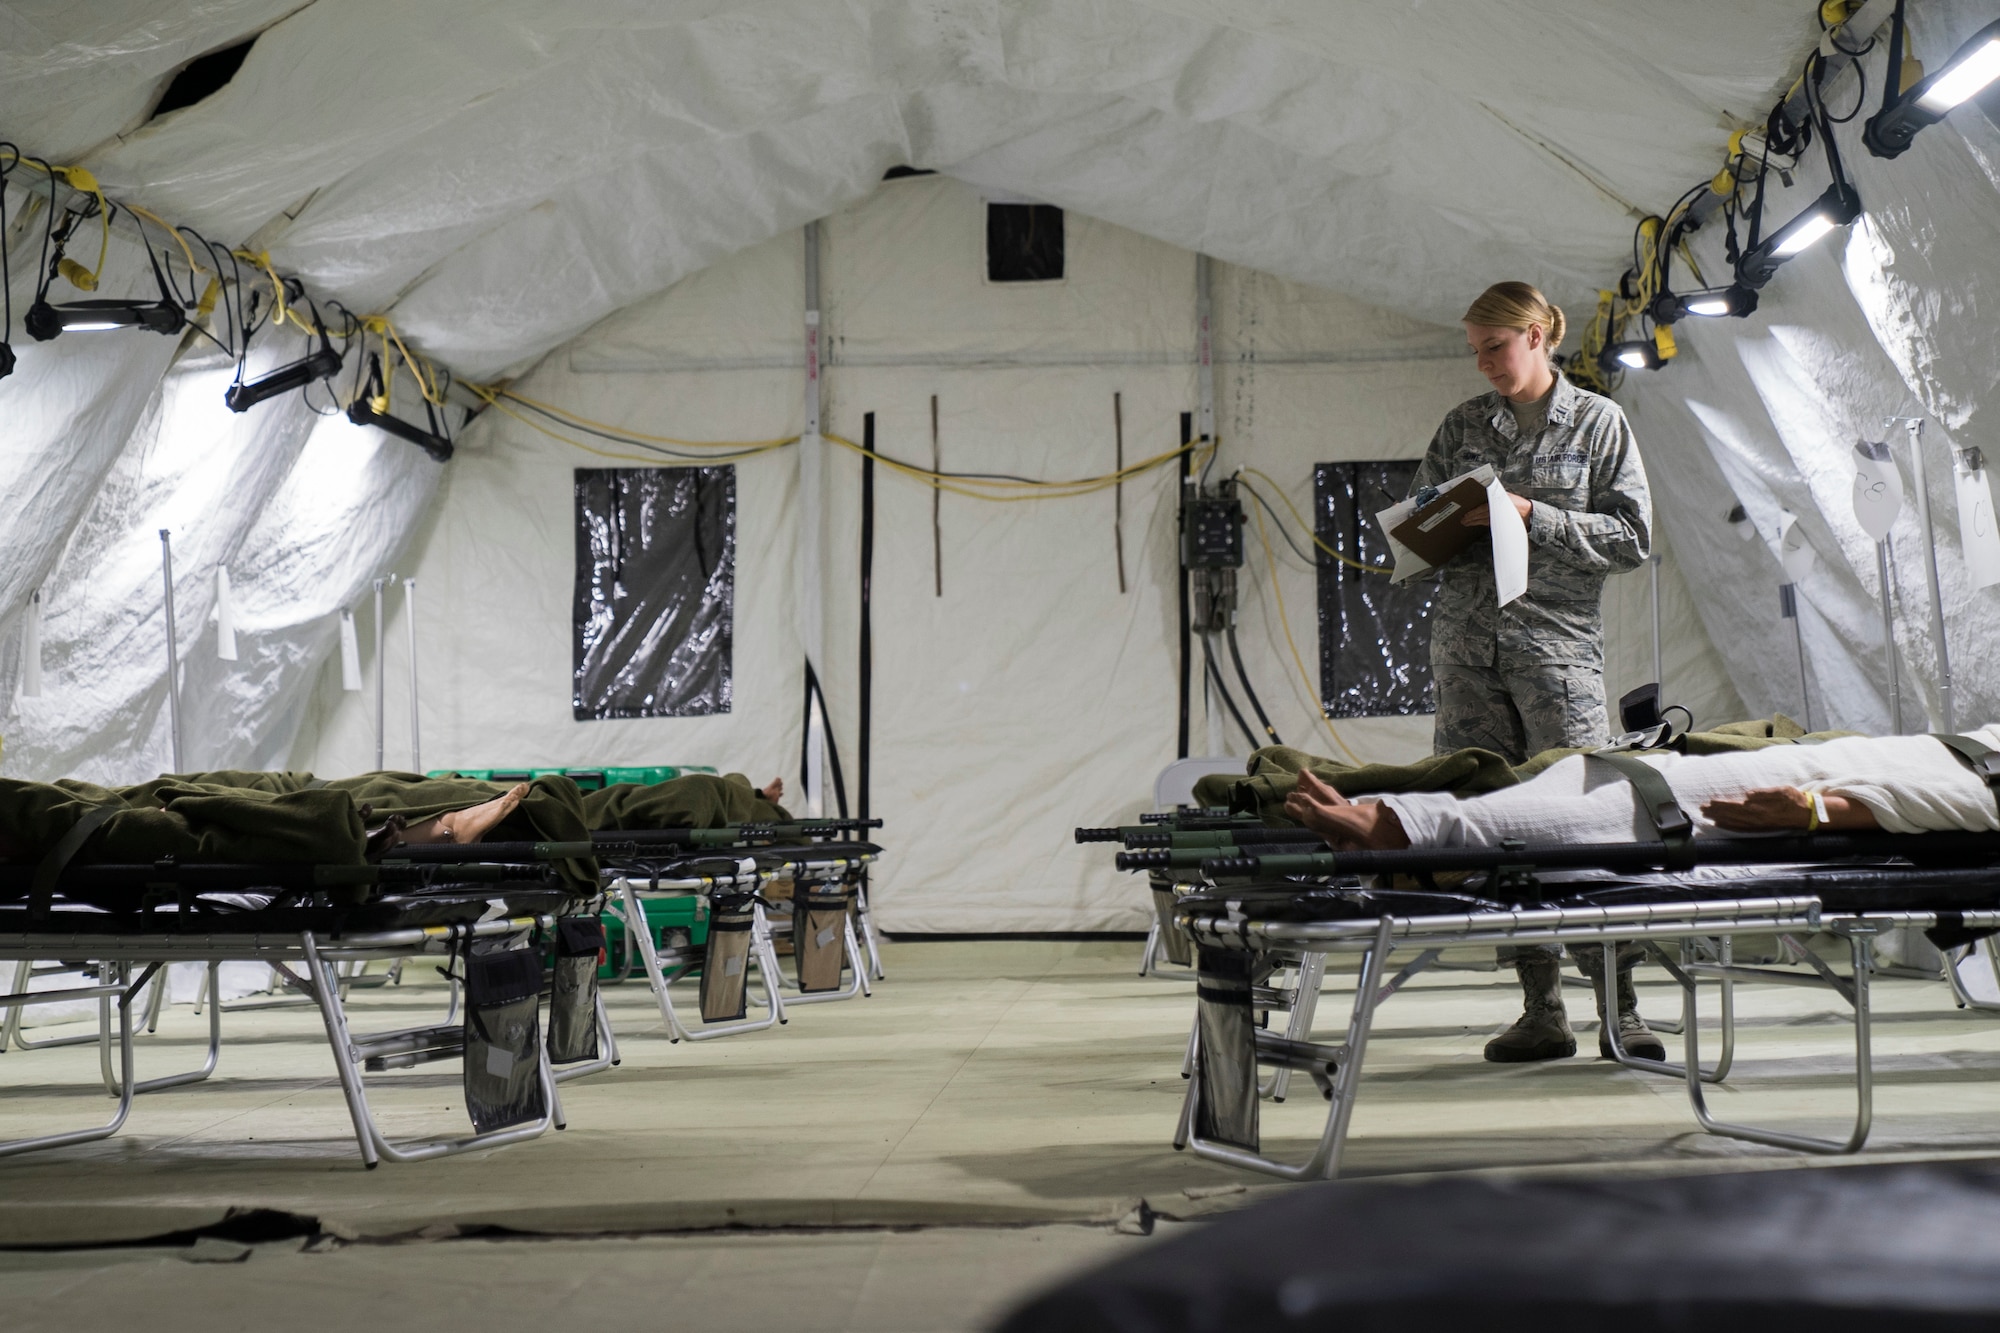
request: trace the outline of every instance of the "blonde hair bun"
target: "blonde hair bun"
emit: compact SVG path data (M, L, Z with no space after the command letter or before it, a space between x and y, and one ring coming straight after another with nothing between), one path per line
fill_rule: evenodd
M1530 284L1516 281L1507 281L1491 285L1472 303L1462 318L1465 323L1488 327L1524 330L1533 326L1544 329L1546 353L1552 355L1562 343L1566 329L1566 320L1560 308L1549 302L1539 290Z

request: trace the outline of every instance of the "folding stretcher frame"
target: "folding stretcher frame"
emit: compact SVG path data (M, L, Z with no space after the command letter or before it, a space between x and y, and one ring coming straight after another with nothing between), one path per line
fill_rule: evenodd
M698 1041L766 1029L788 1022L786 1011L789 1006L846 1000L871 994L869 972L881 973L864 958L852 915L843 918L841 949L852 979L841 989L783 997L784 980L776 952L772 924L758 890L782 879L800 886L850 879L876 856L861 845L830 842L814 846L779 849L744 848L741 858L719 857L717 852L655 860L643 866L629 863L604 872L609 909L624 925L628 950L634 944L671 1041ZM648 927L642 901L648 898L703 896L712 902L721 894L748 895L747 950L740 956L730 955L721 966L755 967L763 994L763 1016L692 1025L682 1018L670 994L671 984L719 953L714 946L661 947ZM716 917L711 910L711 942L715 941Z
M0 995L0 1005L11 1006L96 998L102 1010L115 1010L116 1073L112 1072L113 1023L101 1020L97 1037L106 1089L119 1103L109 1122L91 1128L0 1142L0 1156L109 1138L123 1126L135 1094L201 1081L216 1068L220 1041L220 1005L213 1002L215 970L225 961L264 962L313 1000L320 1012L363 1161L371 1169L381 1160L408 1162L519 1142L564 1126L557 1082L610 1067L618 1057L600 995L593 1005L603 1053L596 1059L558 1072L551 1067L545 1040L535 1043L543 1113L528 1123L456 1138L394 1142L381 1131L368 1100L363 1068L394 1068L453 1053L451 1033L436 1026L360 1035L352 1031L341 993L340 964L459 953L474 941L494 943L538 941L548 935L557 919L550 915L505 915L463 924L425 925L343 933L324 939L318 931L237 933L220 930L92 931L104 918L90 913L56 912L38 928L0 931L0 961L88 960L97 967L97 984ZM199 1070L135 1081L133 1003L166 965L184 961L206 963L209 971L209 1042L205 1064Z
M1682 988L1684 1063L1677 1065L1633 1057L1618 1047L1615 1028L1607 1032L1621 1064L1684 1079L1697 1120L1711 1133L1806 1151L1849 1152L1859 1149L1870 1125L1872 1089L1868 1000L1868 939L1889 925L1925 924L1925 913L1826 915L1814 897L1776 897L1617 906L1577 906L1303 923L1256 920L1185 910L1179 920L1201 947L1262 954L1274 960L1304 963L1293 995L1264 997L1291 1011L1284 1036L1255 1032L1249 1069L1219 1067L1197 1017L1191 1076L1174 1145L1206 1158L1292 1180L1329 1179L1338 1174L1373 1019L1379 1005L1435 960L1442 948L1464 945L1549 944L1603 947L1609 960L1615 941L1643 940ZM1738 979L1831 985L1851 1003L1855 1017L1857 1115L1853 1133L1842 1143L1717 1121L1707 1110L1700 1085L1726 1077L1734 1048L1733 984ZM1256 1098L1256 1066L1309 1073L1330 1104L1325 1126L1310 1156L1300 1163L1283 1163L1246 1144L1227 1142L1202 1132L1216 1117L1203 1098ZM1738 933L1779 934L1828 931L1848 938L1855 971L1841 978L1815 959L1815 976L1737 966L1730 961L1729 938ZM1309 1041L1320 968L1327 954L1359 954L1359 974L1344 1041L1336 1045ZM1718 981L1722 1008L1721 1053L1714 1068L1701 1068L1696 1003L1697 978ZM1385 981L1388 963L1396 950L1416 950L1417 958ZM1969 926L2000 925L2000 911L1960 914ZM1713 962L1698 959L1694 940L1719 939ZM1678 963L1657 947L1666 939L1682 942ZM1607 989L1615 985L1615 964L1601 972ZM1202 1004L1231 1003L1226 993Z

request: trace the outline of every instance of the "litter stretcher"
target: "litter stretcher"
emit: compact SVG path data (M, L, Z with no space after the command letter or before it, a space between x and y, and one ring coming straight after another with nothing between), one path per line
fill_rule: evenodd
M215 971L226 961L262 962L318 1007L364 1164L418 1160L518 1142L563 1126L558 1081L609 1067L617 1057L595 980L602 939L594 898L578 896L546 860L502 861L494 847L452 847L461 860L358 865L150 864L0 865L0 961L60 960L82 983L0 995L7 1010L78 999L98 1002L101 1077L117 1105L109 1121L92 1127L0 1142L0 1156L107 1138L124 1126L135 1095L203 1081L218 1065L222 1030ZM342 966L412 956L441 957L465 992L462 1019L388 1032L356 1033L344 1005ZM205 1062L196 1069L139 1080L135 1075L133 1007L164 967L177 961L207 964L209 1036ZM365 1074L454 1057L461 1060L472 1135L395 1142L383 1133L370 1106Z
M1122 841L1121 868L1199 877L1208 885L1179 895L1174 917L1196 947L1198 1012L1189 1048L1189 1083L1175 1143L1206 1157L1289 1179L1331 1178L1338 1172L1376 1009L1455 945L1548 944L1605 950L1602 985L1614 985L1613 941L1639 941L1682 990L1681 1063L1632 1057L1609 1031L1614 1058L1626 1066L1683 1080L1698 1124L1711 1133L1800 1151L1850 1154L1865 1145L1872 1123L1871 939L1886 930L1917 927L1949 951L1978 948L2000 928L2000 835L1961 833L1657 840L1635 843L1333 853L1306 831L1264 827L1254 820L1210 810L1122 830L1079 830L1080 841ZM1708 1110L1702 1088L1728 1077L1735 1046L1734 984L1749 981L1824 987L1837 993L1853 1013L1855 1114L1850 1133L1838 1140L1722 1121ZM1304 1161L1280 1162L1260 1150L1259 1095L1282 1097L1294 1074L1309 1077L1330 1104L1321 1137ZM1314 1008L1327 955L1357 955L1359 975L1344 1038L1332 1043L1311 1040ZM1719 990L1720 1032L1715 1063L1703 1066L1696 999L1704 982ZM1732 940L1746 934L1778 936L1790 966L1747 966L1734 960ZM1848 967L1830 965L1804 944L1816 932L1845 941ZM1287 1016L1281 1027L1259 1026L1277 1012ZM1677 828L1669 811L1655 824Z

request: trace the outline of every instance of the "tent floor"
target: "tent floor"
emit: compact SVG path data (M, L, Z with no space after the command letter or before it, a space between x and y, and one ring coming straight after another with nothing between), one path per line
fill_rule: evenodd
M351 1323L395 1302L402 1325L417 1306L507 1326L545 1325L556 1294L592 1287L606 1315L667 1308L716 1311L718 1323L819 1329L965 1326L984 1321L1027 1289L1142 1242L1114 1232L1120 1219L1197 1217L1281 1187L1169 1150L1192 990L1186 979L1134 976L1138 945L1097 941L893 943L875 997L796 1010L785 1030L670 1046L642 986L608 989L623 1065L564 1088L571 1129L529 1144L410 1166L360 1167L314 1009L227 1010L221 1068L207 1084L142 1096L122 1134L98 1143L0 1161L0 1247L38 1247L0 1254L0 1308L80 1326L79 1289L107 1319L136 1307L116 1298L127 1284L156 1298L151 1308L214 1311L302 1294ZM1511 975L1427 973L1380 1012L1347 1158L1351 1176L1518 1169L1624 1173L1813 1166L1815 1160L1698 1133L1679 1084L1584 1058L1540 1066L1487 1066L1478 1049L1511 1015ZM2000 1149L2000 1016L1956 1010L1942 982L1876 981L1876 1132L1865 1161L1984 1155ZM1833 1135L1851 1114L1851 1028L1832 992L1760 985L1740 988L1738 1071L1710 1103L1724 1117ZM0 1136L82 1124L106 1111L94 1046L0 1055ZM373 1078L372 1099L390 1133L464 1132L456 1065L446 1064ZM143 1242L212 1226L244 1207L296 1215L298 1236L255 1244L247 1267L182 1264L242 1249L212 1238L163 1250ZM356 1028L405 1026L443 1012L442 985L412 969L404 987L353 993ZM197 1063L204 1023L179 1005L139 1047L141 1078ZM1304 1080L1290 1104L1266 1107L1266 1147L1302 1155L1324 1109ZM1336 978L1322 1003L1321 1034L1337 1033L1348 1003ZM1664 1012L1670 991L1642 969L1642 1008Z

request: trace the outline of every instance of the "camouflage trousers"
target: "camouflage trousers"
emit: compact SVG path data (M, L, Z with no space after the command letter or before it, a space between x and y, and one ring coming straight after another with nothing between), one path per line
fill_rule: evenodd
M1443 753L1473 747L1494 751L1515 765L1547 749L1602 745L1610 739L1602 671L1594 667L1562 663L1542 663L1517 667L1485 667L1433 663L1436 709L1434 752ZM1560 945L1502 946L1496 953L1503 968L1522 956L1538 953L1561 955Z
M1436 705L1434 751L1440 754L1473 747L1489 750L1518 765L1534 755L1549 749L1603 745L1610 737L1602 671L1594 667L1562 663L1542 663L1524 666L1482 667L1440 663L1433 665Z

